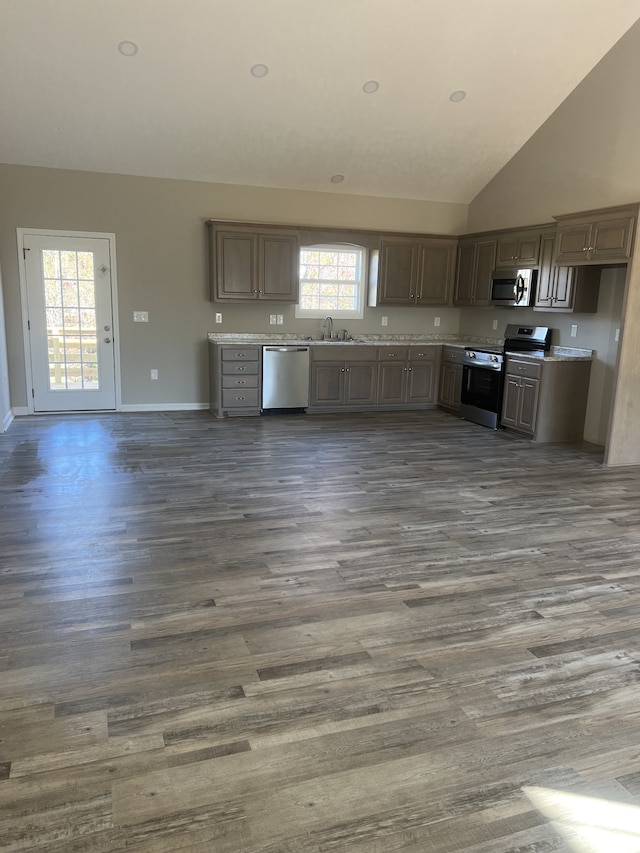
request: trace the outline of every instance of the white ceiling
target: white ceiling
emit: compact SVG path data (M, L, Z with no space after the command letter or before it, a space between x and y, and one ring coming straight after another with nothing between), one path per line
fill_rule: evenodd
M193 180L468 203L527 140L640 15L639 0L237 0L0 0L0 162ZM116 48L123 39L139 45L137 56L124 58ZM265 63L271 72L260 80L249 74L254 63ZM372 78L381 82L377 94L365 95L361 85ZM450 103L449 93L462 88L469 94L461 103ZM329 182L334 173L346 176L340 185Z

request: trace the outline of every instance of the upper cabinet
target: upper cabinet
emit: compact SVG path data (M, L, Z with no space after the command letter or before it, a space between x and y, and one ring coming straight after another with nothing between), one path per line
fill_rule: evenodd
M601 268L596 266L560 266L553 263L555 239L553 235L542 237L539 270L534 306L534 310L539 310L568 313L593 313L597 312Z
M564 216L557 216L558 225L555 258L556 264L600 264L625 262L631 257L638 206L611 208Z
M284 302L296 302L298 297L299 271L299 237L296 232L265 226L245 226L227 222L209 221L210 237L210 279L211 299L218 301L264 300Z
M540 253L541 232L534 230L525 230L527 231L507 232L497 237L496 268L532 267L538 265Z
M380 239L377 291L377 304L402 305L446 305L450 303L455 270L455 260L457 240L433 238L415 239L410 237L392 236Z
M497 240L495 238L489 239L479 239L461 241L458 250L458 264L454 304L460 306L472 306L484 307L490 305L491 276L496 266Z

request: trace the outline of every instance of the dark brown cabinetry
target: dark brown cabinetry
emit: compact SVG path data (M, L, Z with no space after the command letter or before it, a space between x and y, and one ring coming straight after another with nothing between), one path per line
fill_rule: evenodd
M238 415L255 415L260 413L261 399L261 348L257 346L235 346L221 345L210 343L209 347L210 387L210 410L218 417Z
M539 263L541 232L533 230L510 232L497 237L496 268L534 267Z
M437 361L437 347L407 346L409 347L379 347L378 395L377 400L379 406L400 406L409 405L413 406L431 403L435 401L435 384Z
M491 276L496 264L497 239L475 239L471 241L461 241L458 251L458 263L454 304L461 306L476 306L481 307L490 305Z
M554 265L555 237L546 235L541 242L540 265L534 305L534 309L567 313L593 313L597 312L601 269L597 267L591 266L571 267Z
M432 239L421 240L398 237L386 237L381 239L378 272L377 304L404 305L446 305L450 303L455 269L456 240Z
M540 443L573 441L582 439L587 401L591 360L535 360L522 357L508 356L506 360L506 369L501 423L504 427L514 429Z
M442 346L438 402L439 406L448 410L456 412L460 409L462 383L463 363L462 365L464 351L463 347L452 347Z
M260 230L252 227L234 226L229 223L209 222L210 234L210 256L211 298L217 301L263 300L285 302L296 302L298 297L299 269L299 234L278 229L270 230L266 227Z
M637 206L630 208L613 208L556 217L558 223L555 259L557 264L595 264L625 262L631 257L637 213Z

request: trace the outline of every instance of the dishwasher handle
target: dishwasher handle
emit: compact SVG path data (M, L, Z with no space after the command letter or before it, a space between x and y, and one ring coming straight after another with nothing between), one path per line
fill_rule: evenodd
M282 347L273 346L266 346L262 348L268 352L308 352L310 347L280 346Z

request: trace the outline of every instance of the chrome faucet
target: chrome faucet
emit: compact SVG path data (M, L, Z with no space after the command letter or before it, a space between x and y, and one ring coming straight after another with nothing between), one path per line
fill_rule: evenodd
M331 340L333 333L333 320L331 316L327 316L323 323L323 328L327 330L324 334L324 338Z

